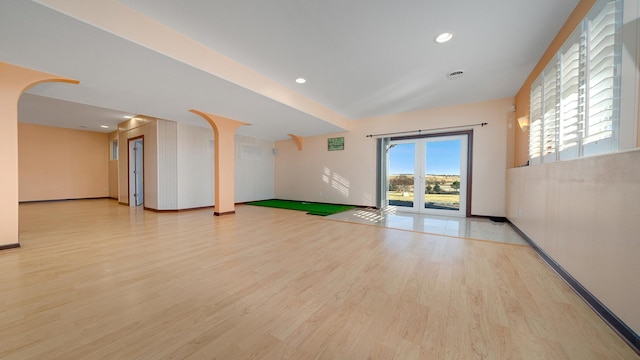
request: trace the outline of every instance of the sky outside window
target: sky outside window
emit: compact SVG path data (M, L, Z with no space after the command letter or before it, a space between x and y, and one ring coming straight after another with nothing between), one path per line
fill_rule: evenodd
M439 175L460 175L461 140L448 140L442 141L426 142L426 157L427 167L426 174ZM414 174L414 169L415 143L402 143L396 145L389 150L390 158L390 166L389 173L393 175L404 174Z

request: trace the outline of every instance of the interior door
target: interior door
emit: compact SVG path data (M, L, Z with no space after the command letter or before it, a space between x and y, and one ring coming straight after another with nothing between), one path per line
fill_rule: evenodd
M136 186L135 187L136 191L135 192L136 206L142 205L144 202L144 194L143 181L144 177L143 164L143 140L140 139L136 141L135 149L135 182Z
M467 181L467 149L468 143L466 135L449 135L445 136L432 136L413 139L390 140L387 155L387 199L389 206L394 206L396 210L439 215L459 216L466 217Z
M143 138L129 139L129 204L132 206L138 206L144 203L144 185L143 157L144 159L143 150Z

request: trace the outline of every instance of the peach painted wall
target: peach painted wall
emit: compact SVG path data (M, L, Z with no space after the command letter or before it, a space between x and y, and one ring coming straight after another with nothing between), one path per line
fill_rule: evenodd
M109 193L109 168L108 135L103 133L85 131L43 126L23 123L19 123L18 129L19 165L19 201L31 201L107 197Z
M371 206L375 205L376 179L376 140L365 135L372 134L465 125L486 122L488 126L474 128L472 214L480 215L505 216L506 168L509 160L507 156L508 129L513 130L514 115L510 110L514 100L510 98L478 103L395 114L355 121L351 132L304 138L302 152L298 150L293 140L276 141L275 172L275 198ZM327 137L345 136L345 151L327 151Z
M509 192L507 211L507 217L549 255L637 333L640 333L640 312L637 307L640 296L640 262L638 258L640 250L640 149L630 151L569 161L538 165L523 168L509 169L507 174Z

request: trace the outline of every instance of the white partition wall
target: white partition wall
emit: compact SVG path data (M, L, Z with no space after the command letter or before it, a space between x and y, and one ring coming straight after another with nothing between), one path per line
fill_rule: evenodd
M214 155L213 132L210 127L201 127L182 124L171 121L157 119L127 128L122 126L118 136L120 143L126 144L128 139L144 135L144 184L145 208L156 210L172 210L189 209L213 206L214 170L213 163ZM274 141L236 135L235 188L235 203L274 198ZM128 187L126 173L127 161L119 161L120 171L120 202L127 203ZM119 147L120 159L127 159L126 147Z
M213 140L213 131L210 127L206 128L182 124L178 124L177 129L177 188L178 208L182 209L214 206L214 200L213 189L214 185L213 168L213 157L214 153Z
M275 143L272 141L237 135L236 134L235 165L235 202L237 203L274 198L274 156L274 151Z
M179 197L178 190L178 174L176 170L177 166L177 123L172 121L162 120L157 120L157 157L158 161L157 168L158 200L158 205L157 210L174 210L178 208L178 201Z
M213 166L214 152L214 139L212 129L182 124L177 124L177 189L178 209L184 209L210 206L214 205L213 189L214 185L214 170ZM235 203L274 198L274 142L272 141L236 135L235 164Z

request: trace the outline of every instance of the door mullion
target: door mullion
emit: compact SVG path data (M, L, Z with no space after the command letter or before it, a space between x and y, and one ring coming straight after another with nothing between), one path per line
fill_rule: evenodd
M426 142L424 139L416 140L415 147L415 151L414 158L415 163L414 168L414 209L420 213L424 207L425 198L424 194L425 182L425 156Z

